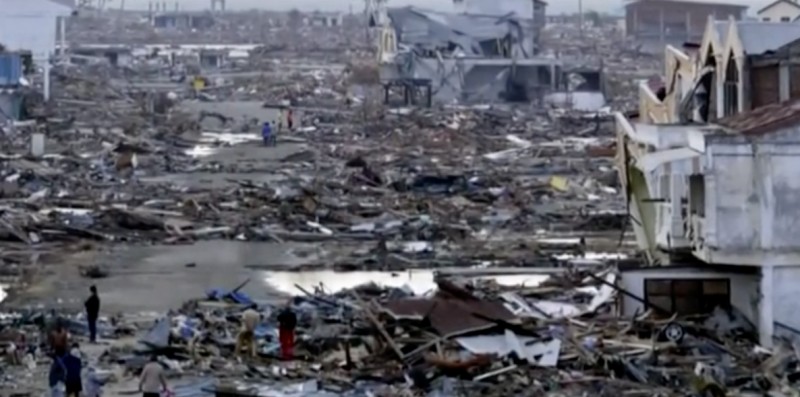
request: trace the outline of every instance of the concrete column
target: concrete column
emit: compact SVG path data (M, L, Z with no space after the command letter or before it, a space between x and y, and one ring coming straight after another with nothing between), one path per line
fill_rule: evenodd
M43 95L45 101L49 101L50 97L50 72L51 68L49 59L46 59L43 65Z
M686 40L687 42L691 41L692 35L691 13L691 12L687 11L686 14Z
M786 62L781 62L779 69L779 98L781 102L786 101L790 99L790 65Z
M774 334L773 291L774 266L770 265L766 265L761 268L761 277L759 287L758 323L759 341L760 345L767 348L772 347L772 338Z
M66 17L61 16L63 17L59 17L60 39L60 49L59 53L63 58L66 54Z

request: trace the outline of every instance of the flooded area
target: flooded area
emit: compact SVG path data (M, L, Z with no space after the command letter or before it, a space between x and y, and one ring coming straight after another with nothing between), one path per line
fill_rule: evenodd
M316 287L320 287L327 293L335 293L350 289L363 284L372 283L380 287L407 288L416 295L422 295L436 290L436 284L434 280L435 270L411 270L400 272L359 271L347 272L338 272L330 270L315 270L299 272L265 272L265 282L277 291L291 295L299 295L303 294L299 287L312 293ZM482 277L492 279L501 285L515 285L536 286L549 276L544 275L499 275Z

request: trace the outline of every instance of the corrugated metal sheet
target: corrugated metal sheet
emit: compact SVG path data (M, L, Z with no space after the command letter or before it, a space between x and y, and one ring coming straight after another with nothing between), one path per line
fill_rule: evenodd
M720 120L718 124L731 128L745 135L762 135L777 131L787 126L800 123L800 101L787 101L789 102L776 103L760 107L748 112L737 114Z
M442 336L454 336L497 326L494 322L489 321L485 319L494 319L502 321L511 321L516 318L501 302L491 301L468 301L452 299L406 299L387 302L383 309L396 319L428 320L433 328Z
M762 54L770 51L774 51L800 38L800 24L745 21L738 21L737 28L745 53L749 55L753 55Z
M448 43L457 43L468 55L483 55L483 51L480 46L480 41L502 38L512 33L521 34L529 28L530 21L520 19L513 15L506 17L458 14L450 14L410 7L390 8L387 13L398 33L399 41L404 44L421 45L442 45Z
M22 75L22 63L21 56L16 53L0 53L0 86L11 86L18 85L20 78Z

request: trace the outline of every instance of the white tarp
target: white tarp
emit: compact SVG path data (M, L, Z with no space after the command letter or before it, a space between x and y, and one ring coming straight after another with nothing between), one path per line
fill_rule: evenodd
M471 353L478 355L485 354L495 354L501 357L504 357L514 353L520 358L531 364L546 367L552 367L557 365L559 357L561 345L561 341L557 339L542 342L537 338L525 336L519 336L507 329L504 335L482 335L456 338L455 341L465 349Z
M578 304L574 303L542 300L527 300L512 292L505 293L500 296L506 301L505 307L516 315L522 317L531 317L541 319L552 319L571 318L594 312L601 306L606 303L611 301L616 295L616 289L610 286L615 284L617 277L616 273L610 272L603 277L605 283L598 286L592 286L576 288L575 292L592 295L591 301L587 304Z

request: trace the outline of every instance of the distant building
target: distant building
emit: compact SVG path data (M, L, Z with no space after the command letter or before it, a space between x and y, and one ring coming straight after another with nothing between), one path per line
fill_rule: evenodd
M728 20L731 16L736 20L742 19L748 6L726 3L715 0L698 1L684 0L635 0L625 6L626 14L625 33L643 44L646 50L653 50L659 53L663 51L664 45L669 44L680 47L682 43L689 41L699 42L705 31L707 20L710 16L716 20Z
M795 0L778 0L772 2L759 10L757 14L759 20L765 22L789 22L794 21L800 17L800 4Z
M82 46L78 46L70 49L70 54L89 57L104 58L108 61L109 64L116 67L129 66L133 61L132 49L128 46L120 45L86 45Z
M308 26L321 27L337 27L343 25L343 14L339 13L332 13L314 12L304 18L304 24Z
M74 9L68 1L36 0L0 0L0 42L7 51L29 51L34 61L45 69L44 78L44 98L49 98L50 91L49 66L49 58L55 51L58 26L60 20L71 15Z
M214 17L209 13L175 12L171 12L169 13L163 13L153 17L153 26L157 28L166 29L197 29L201 30L211 28L215 23Z

